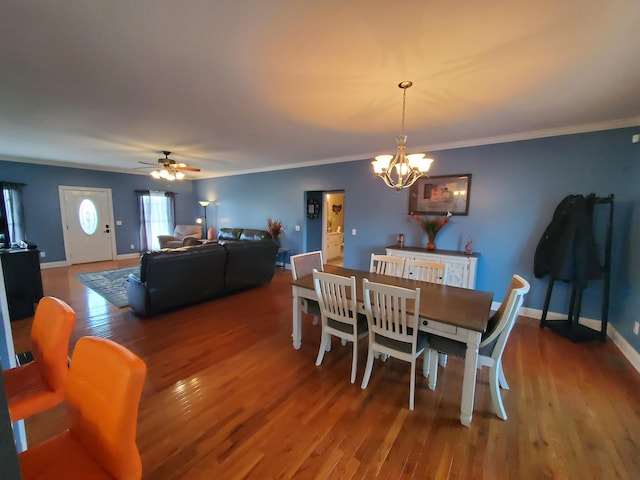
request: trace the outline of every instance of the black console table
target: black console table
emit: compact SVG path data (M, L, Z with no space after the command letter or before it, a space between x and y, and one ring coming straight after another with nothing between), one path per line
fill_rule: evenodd
M35 312L35 305L43 297L43 291L40 268L39 253L38 249L0 249L0 258L3 273L10 320L17 320L33 316Z

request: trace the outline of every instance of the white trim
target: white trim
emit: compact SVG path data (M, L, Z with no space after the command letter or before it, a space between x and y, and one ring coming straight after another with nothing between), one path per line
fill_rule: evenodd
M140 258L141 254L139 253L129 253L127 254L121 254L117 255L116 259L119 260L133 259Z
M640 373L640 352L636 351L616 329L610 322L607 325L607 336L621 352L637 371ZM521 307L520 312L522 316L536 319L540 319L542 315L543 310L525 307ZM582 317L578 320L580 324L599 331L600 330L601 320L591 319ZM567 315L554 312L548 312L547 316L547 320L553 321L558 320L567 320ZM493 302L492 309L495 310L501 304L498 302Z
M66 267L70 265L65 259L65 261L61 261L49 262L41 263L40 266L41 269L47 269L51 268Z

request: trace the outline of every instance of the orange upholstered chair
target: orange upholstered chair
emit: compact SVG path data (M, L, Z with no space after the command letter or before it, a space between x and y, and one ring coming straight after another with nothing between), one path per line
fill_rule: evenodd
M43 297L38 303L31 331L31 345L34 361L2 372L4 379L11 420L15 422L53 407L62 402L68 375L68 357L70 337L76 320L76 315L72 308L63 301L53 297Z
M65 392L65 400L70 424L68 430L40 444L35 445L19 455L20 464L24 480L37 479L89 480L94 479L141 479L142 466L136 440L138 406L146 373L146 364L128 349L109 340L96 337L83 337L76 343L71 362L68 382Z

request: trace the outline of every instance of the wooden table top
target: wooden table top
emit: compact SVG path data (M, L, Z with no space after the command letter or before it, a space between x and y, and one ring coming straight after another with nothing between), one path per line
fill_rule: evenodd
M429 319L479 332L485 331L490 314L493 293L407 279L378 274L330 265L324 265L325 272L348 277L356 276L356 298L359 303L364 302L363 285L362 279L366 278L370 281L414 289L419 287L421 291L420 306L420 316ZM312 275L307 275L292 282L293 286L314 290Z

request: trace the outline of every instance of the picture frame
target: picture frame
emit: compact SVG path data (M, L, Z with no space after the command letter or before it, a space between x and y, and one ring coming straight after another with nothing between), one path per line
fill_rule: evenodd
M453 215L468 216L470 200L471 174L457 174L455 175L433 176L419 178L409 189L409 202L408 215L445 215L449 212Z

